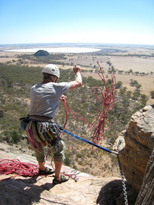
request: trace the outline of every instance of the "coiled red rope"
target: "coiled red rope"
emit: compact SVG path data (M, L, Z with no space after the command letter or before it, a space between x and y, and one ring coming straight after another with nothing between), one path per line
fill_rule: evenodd
M62 102L65 109L66 115L65 123L64 126L64 130L65 128L67 123L68 117L68 113L75 119L81 120L86 122L91 130L92 129L95 127L94 134L93 132L92 142L96 144L105 137L105 131L109 128L110 124L107 120L107 114L109 110L112 110L114 103L114 95L116 84L116 80L114 74L110 75L112 76L112 81L111 92L109 89L105 81L105 80L101 66L100 67L99 62L97 62L99 66L100 70L100 74L99 72L98 74L102 81L104 85L104 87L103 89L99 87L94 87L92 90L92 95L94 95L96 99L97 105L97 112L95 117L91 124L82 116L69 108L67 100Z
M16 159L1 159L0 162L0 175L5 175L14 174L26 177L28 176L30 177L38 175L38 166L34 164L21 162L20 160Z

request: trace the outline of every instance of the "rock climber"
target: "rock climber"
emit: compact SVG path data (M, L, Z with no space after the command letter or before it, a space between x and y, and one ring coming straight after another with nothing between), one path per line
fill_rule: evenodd
M60 77L60 70L55 64L49 64L44 67L42 71L43 75L43 81L31 87L30 96L30 108L28 112L29 119L31 120L26 129L27 135L32 136L37 143L39 148L37 150L35 147L36 158L38 162L39 170L39 175L45 175L52 174L55 172L55 176L53 180L53 184L57 184L68 181L68 179L65 175L61 174L61 169L64 158L64 142L58 135L56 130L56 135L54 135L55 130L58 125L53 125L53 119L56 113L57 108L60 101L66 100L66 96L63 94L67 91L80 87L82 84L82 80L81 71L80 67L76 65L73 67L73 71L75 74L75 81L57 83L57 81ZM49 145L54 157L55 171L49 168L45 166L45 149L44 149L46 145ZM31 130L31 133L28 133L28 130ZM45 130L49 130L46 133Z

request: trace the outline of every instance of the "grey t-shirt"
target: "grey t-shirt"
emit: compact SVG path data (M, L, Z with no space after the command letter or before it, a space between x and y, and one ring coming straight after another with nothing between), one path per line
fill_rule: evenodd
M33 86L32 86L30 94L30 108L28 114L31 115L47 116L53 118L55 115L57 107L58 107L59 101L62 95L68 90L70 86L68 82L57 83L49 82L51 83L41 84L37 84Z

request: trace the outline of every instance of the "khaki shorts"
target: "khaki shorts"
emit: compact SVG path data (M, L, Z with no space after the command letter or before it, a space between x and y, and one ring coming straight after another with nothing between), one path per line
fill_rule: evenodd
M31 141L29 137L28 131L30 128L31 132L31 136L33 139L33 141L36 146L33 146L34 149L36 154L36 158L38 162L45 162L46 158L45 149L45 145L43 145L44 138L40 136L42 136L39 132L39 137L37 132L39 130L39 123L36 124L37 128L37 131L36 131L35 123L36 122L32 121L27 125L26 129L27 135L29 139L30 143ZM59 138L54 142L53 146L48 147L51 151L53 153L54 161L63 161L65 158L64 151L65 153L65 146L64 141Z

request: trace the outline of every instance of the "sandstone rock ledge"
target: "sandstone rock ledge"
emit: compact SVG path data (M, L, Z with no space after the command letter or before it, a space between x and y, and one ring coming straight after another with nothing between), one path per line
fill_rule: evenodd
M0 175L0 205L29 205L35 204L46 205L50 204L50 205L54 204L67 205L96 205L96 201L100 191L102 187L109 182L118 178L114 177L106 178L100 177L96 177L85 173L77 172L77 176L80 179L76 182L72 179L65 183L54 186L52 185L53 176L44 177L44 176L29 177L25 177L17 176L14 178L8 178L11 176L5 175ZM35 158L20 151L12 147L9 147L9 145L0 143L0 159L18 159L22 162L26 162L34 164L37 164ZM63 166L63 171L67 173L72 173L72 169L66 166ZM50 166L50 161L47 161L47 165Z

